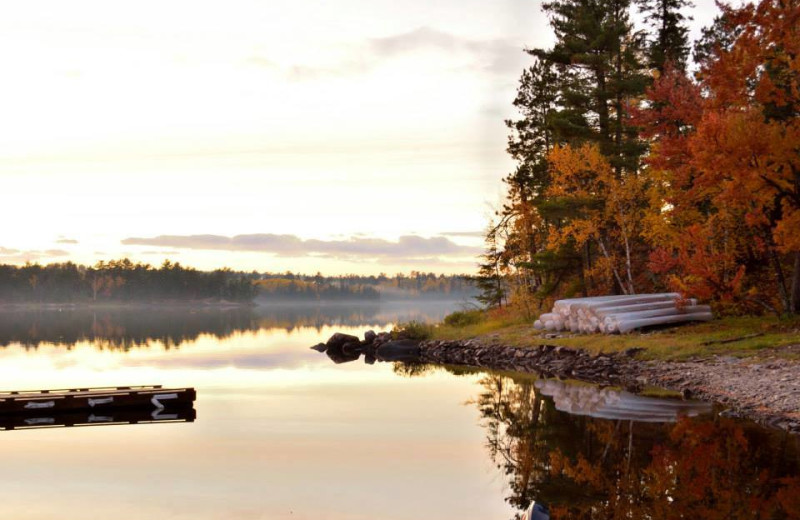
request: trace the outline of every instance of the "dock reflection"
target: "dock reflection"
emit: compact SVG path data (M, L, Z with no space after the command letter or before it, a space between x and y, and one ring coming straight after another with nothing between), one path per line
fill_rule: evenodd
M185 407L171 410L129 409L89 412L63 413L48 415L17 414L0 416L0 430L22 430L61 427L73 427L148 424L194 422L196 418L196 410L192 407Z

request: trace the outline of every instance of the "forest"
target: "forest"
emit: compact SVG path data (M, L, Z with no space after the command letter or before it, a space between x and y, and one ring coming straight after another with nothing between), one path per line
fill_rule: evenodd
M376 275L355 275L325 276L320 273L309 275L289 272L283 273L264 273L259 275L256 283L259 295L268 298L277 298L303 300L368 300L447 299L469 299L475 295L475 285L471 277L460 275L447 275L412 271L407 275L400 273L390 277L385 274Z
M0 264L0 303L49 303L190 302L203 300L241 302L280 300L315 301L398 300L422 298L435 299L468 299L475 294L474 283L470 277L458 275L442 275L412 271L409 275L399 274L390 277L384 274L378 276L356 275L324 276L320 274L238 272L225 267L207 272L166 260L160 267L123 258L119 260L101 261L90 267L69 262L44 265L29 263L22 266Z
M711 302L718 314L800 314L800 37L800 1L719 2L720 14L695 42L690 42L687 24L692 5L689 0L555 0L542 2L556 40L552 47L527 49L532 64L521 74L514 104L520 116L506 122L510 132L507 149L517 166L505 179L506 198L488 229L479 279L483 302L495 307L511 300L540 308L555 297L673 291Z
M75 302L110 302L189 301L211 299L245 302L252 300L256 292L248 275L225 268L206 272L167 261L157 268L145 263L133 262L128 259L101 261L90 268L70 262L42 265L29 263L23 266L0 264L0 303Z

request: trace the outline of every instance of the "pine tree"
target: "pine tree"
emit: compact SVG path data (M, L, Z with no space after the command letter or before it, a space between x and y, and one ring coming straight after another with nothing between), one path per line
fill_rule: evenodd
M503 253L498 244L497 228L491 222L485 238L486 246L485 252L482 256L483 262L479 264L479 269L478 274L475 278L476 284L481 293L475 298L487 307L501 307L505 299L504 281L501 271L501 266Z
M641 157L646 149L646 143L639 138L637 129L630 119L632 109L650 81L641 59L644 54L644 36L635 31L630 21L631 0L553 0L543 4L543 8L550 18L557 40L552 49L536 49L529 52L541 60L552 62L558 73L558 108L550 117L549 125L556 144L580 147L585 144L594 144L612 167L615 177L622 182L626 177L639 175ZM571 216L592 211L603 204L602 194L587 198L578 198L566 193L559 197L549 196L538 202L537 211L556 230L568 227ZM596 272L595 265L603 256L613 256L622 252L599 251L595 242L582 241L583 268L578 272L580 284L591 289L595 285L592 273ZM558 251L565 253L563 265L568 265L578 252L571 248L570 241L559 241ZM614 226L610 223L598 222L599 232L606 234L605 226ZM623 291L621 284L617 284L616 291ZM628 251L636 244L628 244ZM604 282L597 287L607 287Z
M538 215L536 204L549 185L549 175L546 157L555 142L548 122L557 108L557 91L554 87L559 79L551 63L536 60L534 64L523 72L514 105L523 117L518 120L507 120L506 124L510 130L507 151L518 163L515 171L504 179L508 189L507 201L504 205L501 215L501 224L511 231L505 244L506 256L517 260L518 265L528 266L546 241L546 225ZM542 281L538 273L530 273L531 286L539 286Z
M648 65L651 69L656 69L663 75L666 63L671 63L673 67L684 70L689 52L688 29L683 23L689 19L680 10L694 6L690 0L637 0L638 7L645 15L646 20L654 34L649 42L647 51Z
M631 101L643 93L648 81L641 59L644 43L642 35L634 30L630 20L631 0L554 0L543 4L543 10L550 16L551 24L556 36L556 42L552 49L535 49L529 52L541 59L552 62L558 67L562 80L559 85L563 108L554 116L553 125L563 141L578 144L583 141L592 141L598 144L602 153L607 156L618 176L627 171L635 173L639 166L639 159L646 149L629 120L629 108Z

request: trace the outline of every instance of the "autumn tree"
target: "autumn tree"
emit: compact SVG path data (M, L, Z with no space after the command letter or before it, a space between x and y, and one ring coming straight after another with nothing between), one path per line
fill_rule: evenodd
M679 252L672 259L677 271L683 271L682 288L697 296L757 302L765 307L796 313L800 310L800 169L800 93L798 89L800 45L800 4L796 1L763 0L757 4L736 9L724 5L719 27L705 31L699 89L705 93L697 112L694 102L683 103L686 134L660 135L654 148L654 161L668 168L672 183L664 200L681 204L668 211L681 221L666 220L673 229L672 246ZM675 82L672 98L687 101L692 89ZM667 255L658 256L655 268L670 264Z
M633 246L641 232L642 213L641 204L644 193L644 181L640 176L633 174L618 177L607 159L601 154L597 145L586 144L579 147L570 146L556 147L549 155L553 182L548 191L549 197L574 202L576 212L568 218L562 227L552 232L550 244L556 248L569 241L574 241L579 248L593 243L601 254L601 260L596 263L596 269L610 281L606 285L606 291L612 290L615 284L625 294L635 294Z

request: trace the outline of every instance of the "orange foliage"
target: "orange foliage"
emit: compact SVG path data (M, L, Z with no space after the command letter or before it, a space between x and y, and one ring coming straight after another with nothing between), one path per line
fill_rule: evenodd
M703 65L701 85L693 86L686 77L669 68L648 92L648 107L635 114L644 134L655 141L648 161L653 181L644 234L657 249L650 257L650 268L657 273L668 273L668 285L689 295L727 302L757 300L778 308L775 286L783 283L779 255L800 252L800 76L800 1L762 0L757 6L747 5L739 9L723 6L726 17L739 33L729 50L718 49L716 57ZM762 273L769 269L775 273L766 285ZM700 86L707 92L706 98L700 98Z
M644 179L632 173L618 177L606 158L595 144L585 144L580 146L556 146L548 156L553 181L546 195L555 199L570 199L577 202L580 208L565 224L551 230L549 240L551 247L558 248L573 240L579 247L589 242L596 243L604 259L596 264L609 275L613 275L625 293L635 293L633 270L631 262L633 242L641 233L645 188Z

